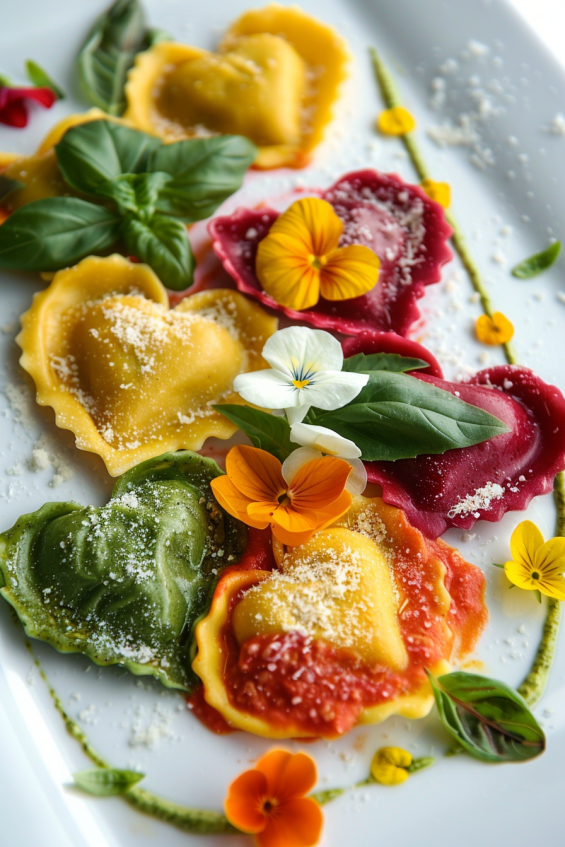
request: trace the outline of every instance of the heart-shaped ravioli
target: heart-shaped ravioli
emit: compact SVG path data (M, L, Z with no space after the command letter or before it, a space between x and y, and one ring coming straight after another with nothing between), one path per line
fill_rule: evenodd
M136 675L154 675L169 687L191 688L190 655L193 622L206 611L221 565L238 557L245 543L245 528L221 510L211 494L210 481L221 473L215 462L184 450L152 459L131 470L118 481L108 504L100 508L83 507L75 503L48 503L34 513L22 516L12 529L0 535L0 593L14 607L29 636L46 641L62 652L83 652L99 665L122 664Z
M286 166L301 167L307 163L311 151L322 139L324 127L329 122L348 59L347 47L337 32L295 7L284 7L274 3L264 8L247 12L230 27L216 53L173 42L163 42L138 55L126 87L128 106L125 117L141 129L171 141L203 134L223 133L245 135L260 148L255 165L262 168Z
M38 403L53 407L58 425L75 433L78 448L101 455L111 475L118 475L145 459L179 448L198 450L209 436L229 438L236 428L212 408L216 402L242 402L232 390L233 379L240 373L265 367L260 353L268 337L276 330L276 321L236 292L220 289L203 292L185 298L176 308L170 311L166 291L151 269L116 255L106 258L89 257L74 267L57 273L49 288L34 297L33 305L22 318L23 329L17 339L23 351L20 363L36 381Z

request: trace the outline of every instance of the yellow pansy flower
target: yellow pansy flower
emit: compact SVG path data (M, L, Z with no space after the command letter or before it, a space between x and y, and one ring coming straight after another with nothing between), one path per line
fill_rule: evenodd
M429 178L426 178L421 183L421 187L429 198L438 203L444 208L449 208L451 201L451 189L449 184L444 182L437 182Z
M363 245L338 246L343 229L343 223L328 202L318 198L305 198L295 202L275 221L268 234L259 244L256 262L256 272L263 289L278 303L289 308L300 311L315 305L321 296L329 300L345 300L361 296L373 288L377 282L380 264L379 259L373 251Z
M511 340L514 334L514 329L513 325L505 315L499 312L494 312L492 318L485 314L481 315L477 320L476 325L476 334L479 341L492 346L503 344Z
M378 130L385 135L394 136L398 136L403 135L414 130L416 123L414 116L409 111L402 107L398 106L383 111L379 114L376 124Z
M412 763L412 755L404 749L392 746L379 748L375 754L371 763L371 774L375 781L384 785L397 785L403 783L408 779L409 773L408 769Z
M504 564L504 570L507 577L514 585L526 590L537 590L548 596L561 601L565 600L565 578L562 574L565 570L565 538L555 537L545 541L541 531L533 522L527 520L518 524L511 537L510 546L512 559Z

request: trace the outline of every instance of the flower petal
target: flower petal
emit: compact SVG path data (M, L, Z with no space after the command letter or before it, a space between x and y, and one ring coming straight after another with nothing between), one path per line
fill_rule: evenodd
M228 476L237 489L251 501L272 501L277 502L280 495L286 492L286 485L282 476L280 461L271 454L264 450L244 445L237 445L232 447L226 458L226 471Z
M322 330L314 330L304 327L293 326L276 331L267 341L262 352L263 358L274 368L289 375L292 380L298 370L304 373L324 371L341 371L343 363L343 353L340 342L329 333Z
M321 458L320 452L312 447L302 447L293 451L282 464L282 474L285 481L289 486L297 472L306 464L311 461ZM302 424L298 424L297 426L302 426ZM291 430L291 436L294 426Z
M522 563L531 569L535 567L536 555L536 551L544 545L544 539L542 534L536 524L529 520L525 520L520 523L513 532L510 541L510 547L512 558L516 563Z
M277 526L287 532L294 533L312 532L317 529L319 522L317 511L305 509L299 511L289 506L280 506L273 514L271 519L273 531Z
M302 396L307 397L308 406L313 406L325 410L332 410L343 407L357 396L369 380L369 374L360 374L351 372L331 371L327 370L317 374L313 382L301 391Z
M347 459L357 458L361 456L361 451L354 442L339 435L331 429L320 426L299 423L291 426L291 440L305 447L312 448L324 453ZM285 471L286 461L283 465L283 476L288 480Z
M301 467L291 481L289 492L293 508L297 511L316 510L322 509L334 502L344 491L352 467L344 460L331 457L324 457L309 462Z
M565 538L561 537L556 537L548 540L537 548L534 561L535 567L542 571L544 576L559 575L565 573Z
M314 306L319 301L320 287L320 270L312 266L309 251L304 252L303 245L300 241L286 235L270 233L259 245L256 262L256 273L264 291L272 297L278 304L300 311Z
M279 809L279 813L270 817L266 829L256 836L257 844L261 847L314 847L318 842L323 828L323 813L317 802L310 798L301 798L288 801Z
M317 510L317 514L319 523L315 531L319 531L333 524L349 511L352 501L352 494L346 489L337 499L328 506Z
M300 240L311 256L322 257L337 247L343 228L343 223L337 215L330 203L317 197L310 197L295 201L284 213L277 218L268 235L281 233Z
M479 341L492 346L503 344L511 340L514 334L514 328L512 324L506 316L499 312L494 312L492 318L486 314L480 315L476 322L476 334Z
M297 423L301 423L311 407L307 403L306 405L298 406L292 408L290 407L285 408L286 417L288 421L291 426Z
M235 378L233 386L235 391L239 393L244 400L257 406L272 409L290 407L298 400L298 393L287 376L279 371L272 368L258 371L240 374Z
M230 785L227 797L223 804L226 816L232 825L245 833L254 834L262 832L267 824L267 818L262 809L262 801L268 794L268 780L264 773L256 769L252 769L241 774Z
M392 108L382 111L377 118L377 127L380 132L386 135L393 136L403 135L413 130L416 126L416 122L412 114L402 106L397 106Z
M320 274L320 288L322 297L328 300L347 300L364 295L373 288L378 282L380 264L379 258L370 248L360 245L350 245L331 252Z
M506 575L510 582L519 587L526 590L534 590L539 588L539 584L531 578L532 568L524 562L511 560L504 564L504 570Z
M271 527L273 535L278 541L287 546L294 547L300 546L307 543L313 535L314 531L313 529L301 532L292 532L274 523Z
M269 525L269 521L263 521L249 518L247 509L251 501L239 491L227 476L220 476L211 481L211 485L213 493L221 507L226 510L229 514L245 523L258 529L264 529Z
M351 466L352 470L346 484L346 490L354 496L364 493L368 481L366 468L363 462L359 458L354 459L345 459Z
M317 779L317 770L315 760L305 752L292 753L281 748L274 748L258 760L255 767L266 776L269 794L280 800L288 800L297 798L309 793L316 783Z

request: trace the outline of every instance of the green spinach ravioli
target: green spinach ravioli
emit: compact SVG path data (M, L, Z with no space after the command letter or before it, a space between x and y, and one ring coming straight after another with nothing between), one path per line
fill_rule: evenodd
M212 495L209 481L222 473L215 462L188 451L165 454L136 466L118 480L108 504L99 508L72 503L48 503L33 513L21 517L12 528L0 536L0 593L15 609L28 635L47 642L62 652L82 652L99 665L121 664L137 675L153 675L169 687L190 690L193 682L190 660L194 622L207 611L219 572L239 557L245 544L245 528L221 509Z

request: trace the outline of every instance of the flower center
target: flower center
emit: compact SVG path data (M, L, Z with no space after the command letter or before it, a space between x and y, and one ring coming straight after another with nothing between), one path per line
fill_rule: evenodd
M278 804L277 799L273 798L268 798L263 801L262 808L262 812L266 815L270 815L276 808Z
M310 254L308 258L308 262L313 269L318 270L322 270L327 262L327 258L324 256L317 256Z
M535 580L539 580L540 576L539 572L535 571L534 570L531 574L531 578Z
M278 501L280 506L285 506L290 504L290 499L287 492L284 492L284 493L278 496Z
M295 388L300 389L304 388L312 381L309 379L299 380L293 379L292 382Z

